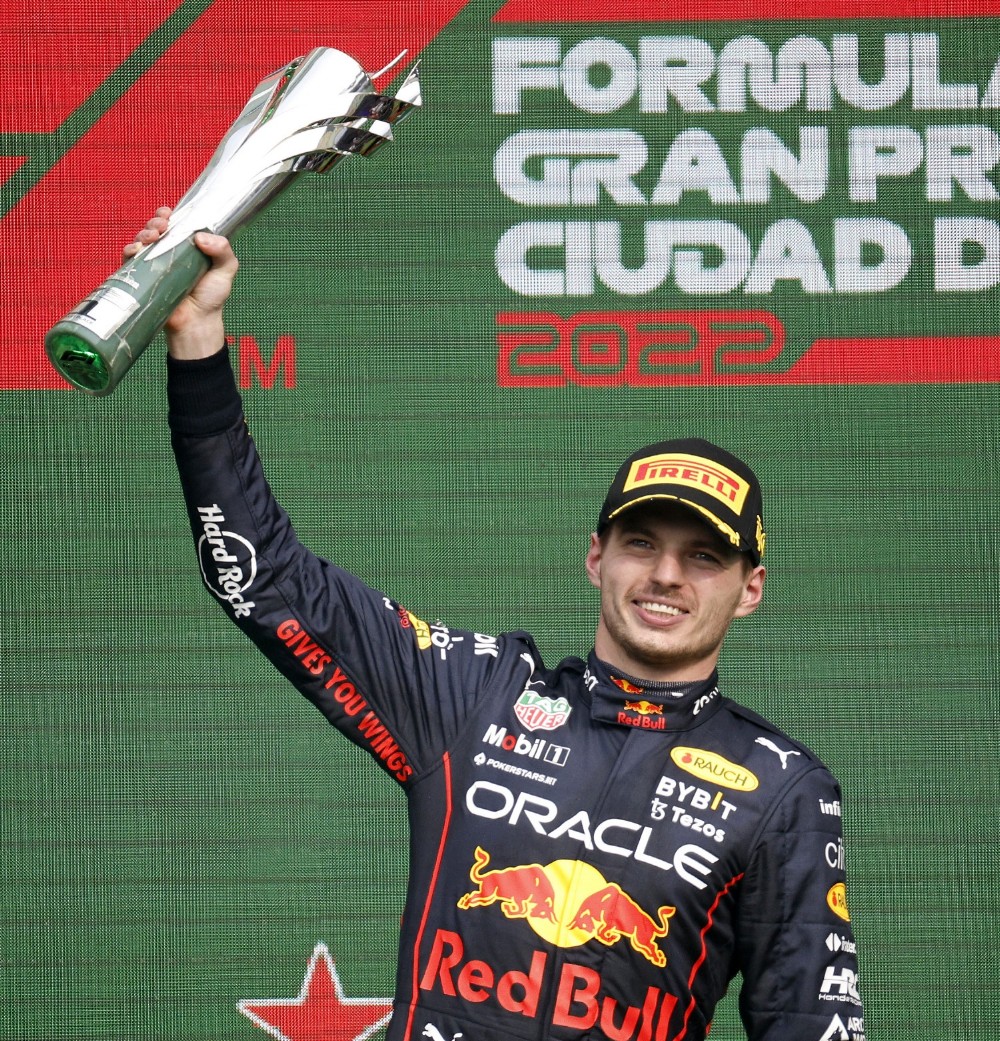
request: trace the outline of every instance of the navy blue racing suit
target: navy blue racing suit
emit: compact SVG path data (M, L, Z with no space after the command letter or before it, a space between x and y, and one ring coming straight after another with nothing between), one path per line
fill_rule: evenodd
M707 1035L715 1005L735 976L741 976L740 1011L750 1041L864 1041L855 949L846 906L840 787L810 750L721 694L716 675L700 683L667 685L621 674L593 655L546 668L530 635L514 631L497 637L430 624L303 546L268 488L224 351L210 360L168 365L173 441L204 583L228 614L291 683L347 737L372 755L399 784L408 799L410 876L401 932L390 1041L462 1037L466 1041L602 1038L617 1041L699 1041Z

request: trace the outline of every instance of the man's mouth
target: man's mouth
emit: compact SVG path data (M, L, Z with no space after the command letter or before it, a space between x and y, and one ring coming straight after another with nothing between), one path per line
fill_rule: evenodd
M661 615L667 617L674 617L679 616L685 613L681 609L671 605L652 601L638 600L636 602L638 607L643 610L652 614Z

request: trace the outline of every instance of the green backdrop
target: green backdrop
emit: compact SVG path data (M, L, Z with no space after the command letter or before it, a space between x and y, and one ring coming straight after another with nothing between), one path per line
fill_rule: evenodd
M697 3L647 21L604 4L545 5L528 13L517 3L254 6L254 31L220 5L149 9L139 30L93 8L11 13L4 37L35 75L18 86L38 125L4 127L5 341L24 371L7 378L0 420L2 522L0 707L6 760L0 807L0 1036L11 1041L237 1041L262 1035L238 1002L296 997L317 944L327 946L347 997L388 998L406 869L403 805L396 786L284 685L202 591L167 441L160 341L107 400L55 388L39 349L41 331L73 303L57 286L111 271L119 247L219 136L195 130L207 103L224 127L258 72L244 56L260 39L291 57L320 42L350 50L394 17L423 39L424 106L377 156L298 184L239 238L242 271L228 321L252 427L276 490L306 542L427 618L483 632L528 628L548 661L589 648L597 603L582 566L598 505L618 461L636 446L671 436L704 435L748 457L764 480L769 572L765 607L733 629L723 667L726 690L814 747L843 782L851 908L870 1040L993 1041L1000 1030L997 782L998 416L997 97L1000 22L974 4L880 3L861 20L839 4L792 5L784 21L769 7L753 21L699 20ZM727 258L704 238L720 231L769 256L771 284L694 293L678 283L679 252L656 286L627 294L592 273L610 254L563 243L602 224L622 226L621 267L640 271L653 255L643 224L691 237L709 283ZM64 100L79 74L70 55L100 36L121 41L114 69L87 94L95 127L115 110L142 142L134 162L65 128L88 111ZM722 111L723 58L746 36L772 57L796 39L812 64L785 93L749 87ZM834 284L836 228L884 233L893 224L898 282L862 292ZM626 202L571 172L609 154L561 151L572 133L600 132L646 143L648 163L626 181L645 201ZM524 273L591 270L590 292L525 294L501 278L498 248L520 224L556 240L523 251ZM559 60L522 59L553 86L523 89L517 112L498 112L495 41L551 40ZM839 62L856 40L860 63L814 103L795 83L825 83L821 55L837 41ZM204 81L179 107L134 92L162 70ZM802 127L826 128L826 184L802 164ZM784 157L761 200L743 199L742 167ZM521 131L537 131L540 151L498 171L496 153ZM854 260L864 276L886 280L891 254L868 242ZM859 79L888 85L867 109L837 93ZM670 58L641 68L637 57L653 38L673 40ZM538 191L548 176L554 202L517 202L502 185ZM155 141L164 134L185 140L178 173ZM281 343L288 354L263 382L251 370ZM860 197L867 163L883 163L872 200ZM742 1036L728 1003L712 1038ZM668 165L677 201L649 201ZM195 40L205 61L192 67L176 48ZM42 255L45 284L18 279ZM717 154L741 198L726 198ZM689 84L687 110L664 84ZM64 218L85 210L81 235Z

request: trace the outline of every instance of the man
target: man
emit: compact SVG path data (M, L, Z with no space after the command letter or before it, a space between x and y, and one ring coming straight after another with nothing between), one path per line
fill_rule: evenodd
M266 484L223 346L222 310L238 265L225 239L202 233L196 239L213 266L168 322L170 419L173 441L205 585L276 667L346 735L376 758L407 792L411 830L409 891L401 931L392 1038L538 1039L607 1038L617 1041L692 1041L706 1037L715 1005L734 976L741 974L740 1011L750 1041L864 1041L854 948L845 902L839 787L808 749L720 694L716 666L729 623L754 611L762 597L764 536L759 483L744 462L700 439L665 442L634 452L613 479L587 554L587 574L602 595L594 649L586 661L571 657L548 670L527 633L488 636L430 625L302 546ZM165 230L169 211L162 210L136 238L152 242Z

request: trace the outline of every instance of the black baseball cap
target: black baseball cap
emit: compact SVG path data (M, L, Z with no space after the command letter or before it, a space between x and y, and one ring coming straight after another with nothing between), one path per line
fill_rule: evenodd
M731 453L703 439L689 438L660 442L638 450L621 465L609 489L598 520L597 533L601 534L621 513L637 505L662 500L674 501L695 511L714 526L730 544L747 555L754 567L760 563L766 547L762 516L762 494L760 484L750 467Z

